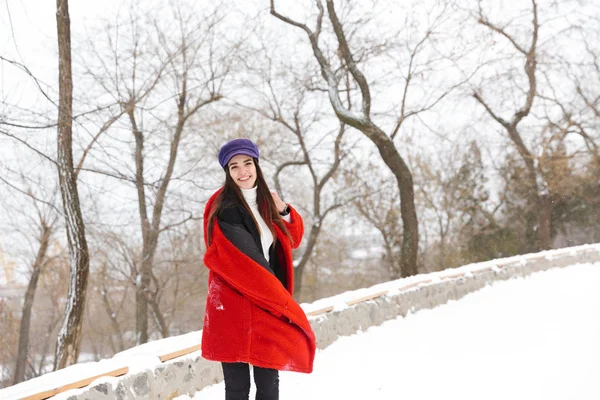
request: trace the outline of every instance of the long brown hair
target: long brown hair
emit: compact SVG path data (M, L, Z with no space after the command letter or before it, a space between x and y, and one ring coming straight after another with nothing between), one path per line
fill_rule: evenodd
M292 241L291 235L280 215L277 209L257 159L253 158L256 171L257 197L257 201L259 212L272 234L274 244L277 242L277 236L273 224L277 225L286 236ZM207 240L209 247L212 242L212 234L214 222L219 212L224 208L239 205L243 206L254 221L257 228L260 233L260 227L246 201L238 185L232 179L227 165L225 171L226 176L225 183L222 190L214 201L208 215L208 225Z

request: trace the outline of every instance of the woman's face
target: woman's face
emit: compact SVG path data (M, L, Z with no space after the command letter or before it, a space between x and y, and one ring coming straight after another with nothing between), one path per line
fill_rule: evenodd
M256 180L256 167L253 158L247 155L236 155L228 162L228 168L230 175L233 180L240 188L247 189L255 188Z

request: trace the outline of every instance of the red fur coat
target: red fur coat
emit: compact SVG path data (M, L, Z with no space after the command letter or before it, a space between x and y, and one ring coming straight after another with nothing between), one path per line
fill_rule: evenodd
M275 227L282 254L278 255L287 273L287 290L272 273L237 249L224 235L215 219L212 234L212 243L208 248L204 258L204 263L209 270L208 292L202 339L202 356L206 359L223 362L245 362L259 367L310 373L312 370L316 346L314 334L304 312L292 297L294 283L293 278L292 245L287 237L279 228ZM295 246L299 246L303 233L303 223L299 214L291 207L291 223L286 222ZM207 239L208 212L219 191L214 194L206 205L204 219L204 234Z

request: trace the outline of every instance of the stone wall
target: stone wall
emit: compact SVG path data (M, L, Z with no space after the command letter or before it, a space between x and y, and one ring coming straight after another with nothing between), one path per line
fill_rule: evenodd
M309 317L317 338L317 346L322 349L334 342L338 337L352 334L391 319L422 309L433 308L450 300L456 300L493 282L528 275L535 272L579 263L600 262L600 245L588 245L496 260L465 266L461 268L394 281L375 288L372 298L350 306L334 307L332 311ZM192 395L206 386L222 381L222 375L219 364L202 359L197 351L174 360L150 367L141 372L132 373L116 378L102 378L86 388L74 390L57 395L53 399L83 400L124 399L171 399L184 394ZM327 299L318 302L322 305Z
M539 253L540 256L531 255L527 258L517 257L496 260L479 264L483 268L477 268L475 264L470 268L453 270L450 279L441 274L434 274L441 278L422 285L417 285L407 290L393 292L339 311L334 311L312 319L311 324L318 339L318 348L325 348L340 337L350 335L374 325L379 325L385 321L423 309L429 309L453 300L457 300L494 282L519 277L523 277L539 271L567 266L579 263L600 262L600 246L581 246L577 249Z

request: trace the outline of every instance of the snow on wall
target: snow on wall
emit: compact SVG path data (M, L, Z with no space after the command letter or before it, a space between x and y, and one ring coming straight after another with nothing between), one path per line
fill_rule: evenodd
M339 337L352 334L401 315L427 308L433 308L450 300L456 300L493 282L527 275L539 271L576 264L600 261L600 244L595 244L542 252L468 265L459 268L405 278L319 300L302 306L309 315L324 310L328 312L308 317L317 337L317 348L325 348ZM161 364L159 356L178 350L199 345L201 331L144 344L117 354L112 359L94 363L73 366L0 391L0 399L18 399L121 367L128 366L130 371L122 377L103 377L96 380L89 386L55 395L53 400L150 399L169 399L186 394L191 395L207 386L223 379L219 363L207 361L196 351Z

